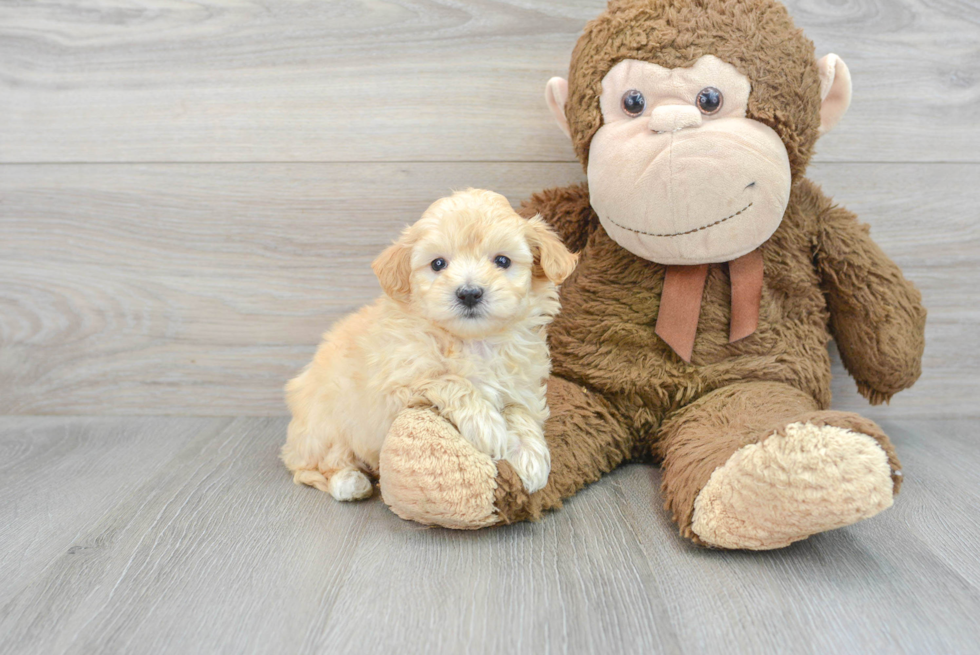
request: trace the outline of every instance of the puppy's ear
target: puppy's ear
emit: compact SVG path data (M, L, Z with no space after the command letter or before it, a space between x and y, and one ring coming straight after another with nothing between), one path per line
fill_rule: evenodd
M396 301L405 302L409 300L411 289L410 277L411 273L411 264L412 244L407 229L399 240L384 250L372 263L372 268L376 275L385 294Z
M528 220L528 242L534 255L535 260L533 274L537 277L545 277L555 284L560 284L570 275L577 265L578 256L568 251L561 240L538 215Z

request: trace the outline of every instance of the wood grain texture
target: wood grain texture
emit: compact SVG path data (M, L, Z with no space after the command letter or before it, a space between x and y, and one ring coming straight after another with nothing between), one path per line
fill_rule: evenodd
M573 161L573 152L546 110L542 93L547 78L567 72L571 50L586 21L601 12L606 0L554 2L543 0L339 0L209 0L165 3L146 0L57 0L41 3L0 2L0 162L315 161ZM971 0L793 0L787 3L798 25L815 41L819 53L835 52L850 63L856 97L849 117L819 148L821 161L976 161L980 145L980 5Z
M405 223L415 221L429 202L454 187L484 186L502 191L515 202L540 188L579 180L582 174L577 164L174 165L28 165L3 167L0 182L0 414L104 414L279 415L285 412L280 391L285 381L309 361L321 334L335 320L381 293L368 264ZM869 409L839 365L834 389L838 405L876 416L978 414L980 336L975 327L980 317L979 165L825 165L814 166L811 176L873 226L873 236L923 290L930 313L924 377L914 389L898 396L890 409Z
M36 440L30 457L20 459L20 478L0 477L0 497L40 495L49 498L53 514L30 517L39 537L62 539L43 558L17 549L7 561L25 571L17 584L0 583L0 653L235 652L593 653L615 651L627 653L973 653L980 638L980 570L972 546L980 537L980 458L974 445L977 420L928 420L886 424L903 456L907 480L894 508L870 520L768 554L701 550L680 539L661 506L658 470L643 464L629 465L589 487L542 521L467 533L425 528L396 518L376 498L359 504L337 504L320 491L294 486L275 457L285 430L285 419L198 420L121 418L92 419L0 418L0 445L23 442L25 434L64 435ZM89 486L87 470L142 452L157 465L142 478L120 486L114 504L104 512L76 511L80 498L50 493L46 471L74 460L59 479L69 489ZM64 449L64 439L94 445L106 434L126 434L133 440L112 439L109 447ZM0 524L22 521L16 504L0 503ZM2 532L0 547L6 551L12 532Z
M895 507L877 518L769 554L700 551L680 539L661 507L657 469L630 464L583 491L543 521L472 533L431 530L399 520L377 500L342 506L318 491L294 486L276 457L285 432L281 386L310 356L323 329L380 292L367 263L430 202L454 187L486 186L518 200L539 189L581 180L581 168L544 107L543 83L563 71L583 24L601 10L606 0L199 0L53 0L35 4L0 0L0 654L186 652L667 653L966 653L980 644L980 560L980 458L976 446L980 368L980 3L976 0L789 0L789 9L821 53L836 52L851 65L856 100L841 126L821 142L811 177L872 225L875 238L922 289L930 312L924 378L887 408L869 408L835 363L834 404L882 420L902 458L907 481ZM2 414L115 414L129 417L6 416ZM159 418L154 414L274 418Z
M110 418L46 419L0 417L0 518L0 585L9 592L31 582L52 559L65 553L72 555L101 547L98 539L92 543L80 541L79 526L93 524L119 504L121 498L136 493L194 437L200 440L217 433L231 419L165 419L143 418L125 422Z

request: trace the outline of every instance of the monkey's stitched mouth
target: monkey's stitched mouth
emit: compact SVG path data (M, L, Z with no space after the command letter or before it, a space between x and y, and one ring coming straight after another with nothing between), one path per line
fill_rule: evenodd
M747 206L731 215L709 224L696 228L682 232L670 234L664 234L652 233L631 228L620 224L608 218L608 220L619 228L635 233L647 236L666 238L671 237L682 236L694 233L714 227L721 224L742 214L752 207L754 203L749 203Z

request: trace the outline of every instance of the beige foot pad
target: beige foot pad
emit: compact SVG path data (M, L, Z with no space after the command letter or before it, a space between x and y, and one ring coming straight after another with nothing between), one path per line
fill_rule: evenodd
M762 442L743 447L732 455L724 465L715 470L696 499L692 529L705 544L730 549L768 550L783 547L814 534L852 524L886 510L893 503L893 482L886 454L872 437L834 426L815 426L809 423L794 423Z
M380 454L380 490L385 503L401 518L425 524L457 529L477 529L499 522L494 503L497 469L492 459L479 451L461 437L453 426L430 410L404 410L393 423Z

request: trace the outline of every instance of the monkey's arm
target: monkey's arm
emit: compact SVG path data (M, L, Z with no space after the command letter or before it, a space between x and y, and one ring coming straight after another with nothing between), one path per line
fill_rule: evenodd
M856 380L859 392L873 404L887 403L894 394L911 386L920 377L926 315L919 291L903 275L899 268L869 237L869 226L859 223L855 214L843 208L832 205L829 199L821 197L815 257L830 311L830 326L846 369Z
M522 203L519 213L526 218L539 214L557 233L571 252L578 252L584 248L589 236L598 224L598 219L591 207L587 185L582 184L565 187L547 189L533 195Z

